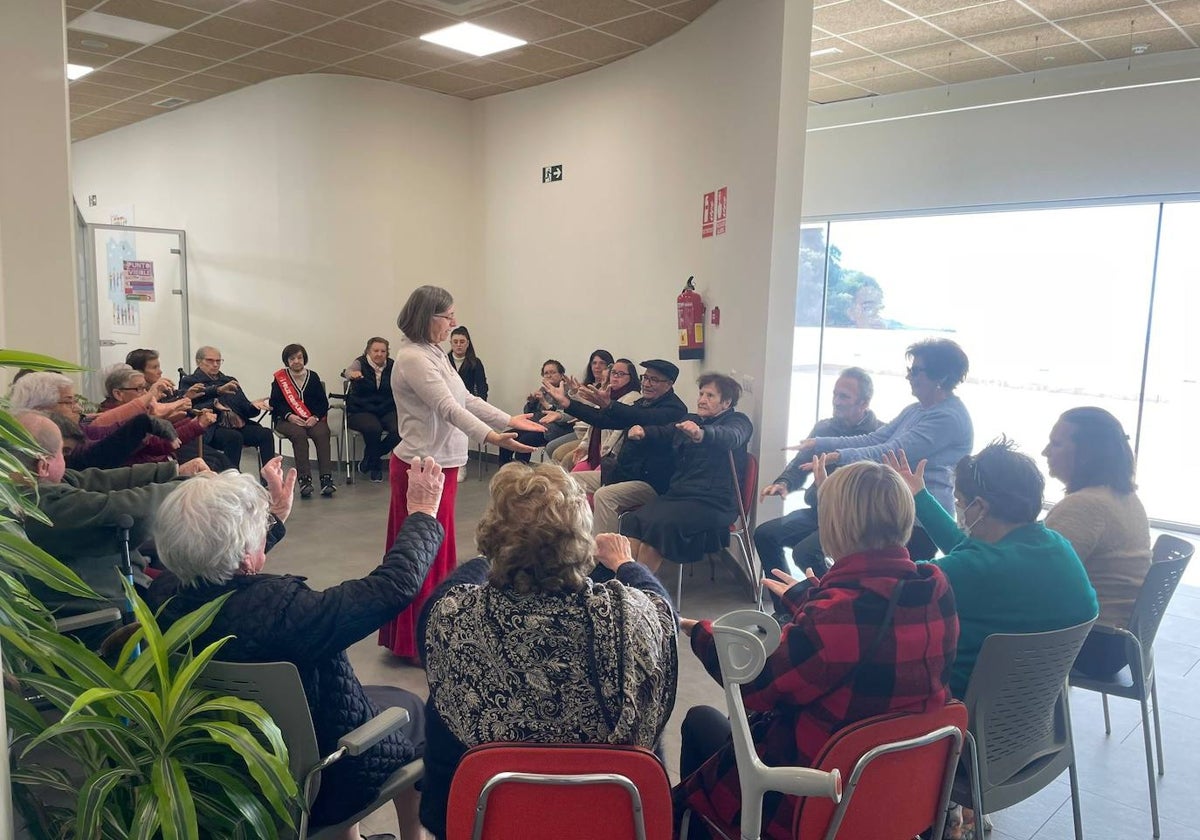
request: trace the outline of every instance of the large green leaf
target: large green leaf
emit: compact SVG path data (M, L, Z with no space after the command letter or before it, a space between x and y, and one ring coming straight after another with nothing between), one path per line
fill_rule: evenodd
M223 721L209 721L190 725L187 730L203 730L214 740L232 748L243 760L261 792L280 816L287 818L289 811L283 797L294 798L297 794L297 786L286 764L268 753L245 727Z
M259 703L235 697L216 697L195 708L194 714L209 712L231 712L242 716L251 721L260 732L266 737L273 752L285 764L288 760L288 752L279 728Z
M79 365L42 354L6 349L0 349L0 366L22 368L37 371L57 371L82 372L88 369Z
M72 570L46 552L25 539L12 534L0 531L0 559L16 572L36 579L56 590L78 598L101 599L98 595Z
M56 768L39 766L24 767L18 766L11 771L10 779L14 783L34 787L47 787L67 793L75 793L78 788L77 783L71 780L64 771Z
M8 511L14 516L24 519L29 517L50 525L50 519L38 508L36 496L33 492L24 492L12 481L1 481L0 486L0 509Z
M152 785L157 800L164 840L192 840L199 837L199 833L194 800L182 766L173 758L164 755L154 763L152 774Z
M91 776L84 781L77 798L75 828L77 838L95 837L100 831L103 817L104 804L114 786L133 775L134 771L130 768L114 768Z
M169 656L189 644L206 630L231 594L230 592L206 603L192 612L176 620L161 637L161 645ZM158 664L155 658L142 656L131 662L126 659L126 652L124 651L118 669L129 683L140 685L148 672ZM158 623L151 616L150 623L157 629ZM144 630L146 625L142 617L138 616Z
M253 830L251 836L259 838L276 838L278 834L275 820L258 797L252 794L241 779L227 767L205 762L196 762L190 767L201 776L211 779L219 785L223 794ZM286 821L288 826L295 826L290 812Z
M134 832L130 840L152 840L156 838L161 821L157 798L149 789L143 789L138 791L135 801L134 819L132 826Z
M6 411L0 410L0 444L24 454L31 455L43 454L45 451L24 426L17 419L14 415Z
M32 740L26 748L26 752L47 741L59 741L65 736L78 733L93 733L102 738L101 742L107 746L111 759L132 770L137 770L138 762L126 741L133 741L133 746L145 753L153 753L157 747L147 740L144 735L121 720L93 715L78 715L69 719L65 718L47 726L43 732ZM106 732L110 737L103 737Z
M219 650L234 636L230 635L214 641L206 647L176 673L174 682L164 702L164 716L168 726L172 731L183 723L183 717L189 712L184 706L184 702L195 681Z

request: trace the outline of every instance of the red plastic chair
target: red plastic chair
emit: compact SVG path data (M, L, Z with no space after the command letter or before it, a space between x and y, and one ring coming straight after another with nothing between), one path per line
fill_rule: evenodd
M941 709L921 714L894 714L878 716L854 723L834 734L814 761L814 768L827 772L837 769L844 781L841 801L811 797L798 800L793 826L794 838L871 838L875 840L910 840L932 826L932 837L942 837L950 795L968 721L965 705L955 700Z
M447 840L555 840L568 837L574 840L670 840L672 833L672 811L669 782L662 765L654 754L643 747L564 744L489 743L469 749L460 763L452 781L447 812Z
M730 532L740 545L746 567L746 572L751 583L755 602L761 609L762 599L761 572L756 570L756 557L750 524L756 499L759 469L758 461L752 453L747 452L744 473L739 477L732 451L729 458L739 504L738 518L730 525Z

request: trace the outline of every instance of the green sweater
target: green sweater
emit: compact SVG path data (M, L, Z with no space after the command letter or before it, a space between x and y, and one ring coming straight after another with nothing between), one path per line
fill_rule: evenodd
M945 556L933 561L944 571L954 590L960 625L958 648L950 682L954 697L963 698L984 638L995 633L1034 633L1069 627L1095 618L1098 610L1097 599L1086 571L1068 540L1037 522L1018 527L994 544L967 537L932 495L924 490L915 497L918 521Z

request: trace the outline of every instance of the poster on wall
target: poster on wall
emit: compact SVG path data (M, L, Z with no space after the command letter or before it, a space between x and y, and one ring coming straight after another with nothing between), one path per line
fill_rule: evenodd
M726 231L727 207L727 187L721 187L716 193L715 234L716 235L723 235Z
M141 322L140 303L135 300L112 303L112 312L111 329L114 334L141 335Z
M707 192L703 198L702 225L702 239L714 236L714 220L716 201L716 192Z
M105 250L106 266L106 275L108 280L107 297L115 305L126 302L124 266L126 261L136 260L135 236L132 232L126 233L110 231L107 238ZM110 224L126 226L133 224L133 205L110 209L107 214Z
M123 260L124 296L125 301L138 301L151 303L155 301L154 270L152 261Z

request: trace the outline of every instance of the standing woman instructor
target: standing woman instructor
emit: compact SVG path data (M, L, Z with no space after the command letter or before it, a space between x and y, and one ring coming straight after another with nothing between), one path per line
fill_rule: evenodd
M528 414L513 416L470 394L440 345L448 339L456 324L453 298L449 292L436 286L421 286L413 291L396 320L404 337L398 342L391 381L401 439L390 462L391 499L386 542L390 547L407 516L406 501L409 465L414 457L433 457L443 468L445 483L436 518L445 530L445 539L418 594L409 607L380 629L379 644L414 665L420 661L416 637L416 620L427 597L456 566L454 511L457 488L457 470L467 462L469 442L482 442L518 452L533 452L533 448L516 442L516 432L503 433L495 429L544 431L543 427L531 421Z

